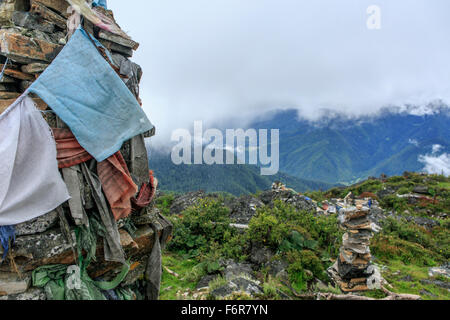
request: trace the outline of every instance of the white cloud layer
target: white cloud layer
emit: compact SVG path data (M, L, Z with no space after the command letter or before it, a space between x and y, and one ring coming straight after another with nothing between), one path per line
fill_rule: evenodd
M450 154L446 153L443 154L439 156L435 155L428 155L420 156L419 159L420 162L425 164L424 171L430 174L442 174L446 176L450 176Z
M422 155L419 158L419 162L423 163L425 166L423 170L424 171L430 174L442 174L446 176L450 176L450 154L446 153L439 155L438 154L444 147L438 144L432 145L432 154Z
M450 2L446 0L376 0L381 10L381 30L367 30L367 6L374 4L373 0L321 0L309 1L287 0L108 0L109 4L122 28L142 44L133 59L143 67L144 73L141 92L146 112L157 127L160 141L167 139L175 128L190 128L195 120L202 120L206 123L233 118L241 121L275 108L297 108L302 116L316 120L321 114L320 110L327 109L352 115L374 114L386 105L424 104L436 99L450 101L450 43L448 39ZM418 110L426 115L428 110Z

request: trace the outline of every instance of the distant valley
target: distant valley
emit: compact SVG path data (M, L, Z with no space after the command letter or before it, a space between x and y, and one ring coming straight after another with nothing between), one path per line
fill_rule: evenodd
M161 153L157 150L151 150L150 167L156 172L161 184L161 189L182 192L201 190L208 192L227 192L235 195L248 194L269 188L273 182L279 180L300 192L311 190L324 190L337 185L350 185L371 177L385 174L389 176L400 175L405 171L418 172L424 169L425 163L419 161L420 157L437 151L436 156L450 153L450 120L448 107L435 107L434 112L421 115L386 111L374 118L348 119L344 117L334 116L315 122L299 119L295 110L279 111L266 116L264 120L256 121L248 127L258 129L280 129L280 173L275 176L261 176L258 166L244 165L183 165L177 166L172 163L169 155Z

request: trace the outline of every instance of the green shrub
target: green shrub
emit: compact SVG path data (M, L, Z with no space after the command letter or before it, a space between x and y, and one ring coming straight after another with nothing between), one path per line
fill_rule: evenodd
M279 285L277 281L273 278L269 277L265 283L263 285L263 295L261 298L264 300L273 300L280 299L277 286Z
M222 243L221 248L221 253L224 258L228 259L232 259L236 261L241 262L245 261L248 257L247 253L248 251L249 243L247 242L247 238L246 234L241 234L237 233L233 235L235 236L231 236L228 241Z
M399 260L406 264L413 264L419 266L431 267L436 266L439 259L439 255L430 250L426 249L422 246L418 244L399 239L393 236L378 235L373 240L371 246L371 250L374 256L385 262L392 260Z
M223 206L219 201L208 199L204 199L199 201L198 205L189 208L183 212L181 216L175 216L169 217L174 225L173 239L169 244L168 249L174 251L186 253L192 256L196 256L202 253L209 252L214 243L218 243L222 244L232 237L236 231L230 227L229 209Z
M276 201L273 208L264 207L259 209L256 215L251 221L249 226L248 237L253 241L261 243L275 250L287 250L291 246L298 246L298 249L308 248L311 249L324 249L328 251L331 256L336 257L339 249L343 233L340 229L336 216L327 217L323 216L317 217L311 212L302 212L297 210L292 206L280 201ZM295 241L300 242L295 245Z
M169 194L167 195L166 195L159 197L155 200L155 204L157 208L161 210L161 212L164 216L168 216L170 213L170 208L172 205L175 198L173 194Z
M411 189L410 191L410 188L405 187L401 187L397 192L397 194L402 195L404 195L410 193Z
M324 193L320 191L313 191L305 193L305 197L306 196L316 201L321 202L325 200L326 200L326 198L325 193Z
M407 222L405 219L399 220L392 218L388 218L383 225L383 234L395 237L399 239L418 244L423 247L433 252L439 257L438 260L447 260L450 256L450 243L448 219L444 220L441 226L437 226L430 231L411 222Z
M408 204L407 199L403 198L400 198L395 195L390 195L385 197L384 197L381 202L381 206L385 209L389 210L391 209L397 212L403 212L408 209Z
M279 220L277 216L273 215L269 212L261 211L258 215L251 220L249 226L249 234L254 241L259 242L274 249L278 248L282 241L287 235L289 231L289 229L286 225L282 224Z
M317 257L315 253L309 250L299 251L293 250L286 253L286 259L289 263L288 272L292 285L297 291L301 291L305 290L308 282L316 278L326 281L327 277L323 266L320 259ZM309 271L313 274L310 274L306 271Z
M383 185L381 181L377 180L369 180L354 188L348 191L352 191L357 196L365 192L374 193L376 193L382 189Z
M318 241L306 239L303 235L296 231L293 231L281 244L280 248L279 249L280 251L285 252L293 250L298 250L300 251L304 249L317 249Z
M406 179L404 177L400 176L393 176L395 177L391 177L386 180L386 183L392 183L396 184L394 183L404 182Z

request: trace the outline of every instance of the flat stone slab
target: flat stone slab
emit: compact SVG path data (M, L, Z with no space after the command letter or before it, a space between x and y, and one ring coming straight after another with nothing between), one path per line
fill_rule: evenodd
M0 30L0 53L8 57L17 62L28 63L36 62L36 60L46 62L51 62L61 50L63 46L34 38L33 39L8 30Z
M17 237L29 235L33 235L45 232L57 225L59 222L57 211L53 211L45 215L30 221L20 224L15 227L16 231L16 235Z
M28 275L26 275L21 278L15 273L10 273L0 272L0 296L14 295L23 293L27 291L30 286L31 281L31 277Z

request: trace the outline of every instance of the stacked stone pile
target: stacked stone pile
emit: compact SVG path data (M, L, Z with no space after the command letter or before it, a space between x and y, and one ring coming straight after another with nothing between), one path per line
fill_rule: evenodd
M9 251L3 260L4 249L0 244L0 300L38 300L48 298L42 288L33 287L32 272L41 266L58 265L78 265L78 258L76 229L84 223L75 219L75 211L88 213L95 212L98 206L95 193L79 166L62 170L62 175L70 192L72 199L54 211L33 220L15 226L15 241L11 241ZM76 13L66 0L1 0L0 5L0 70L4 71L0 83L0 115L40 76L52 62L70 38L69 29ZM120 244L130 265L129 272L118 288L122 295L132 299L145 298L145 274L151 274L158 265L149 261L157 240L162 236L166 241L171 231L171 226L151 205L139 211L134 210L129 218L117 222L116 230L120 237ZM141 68L129 59L140 45L128 37L115 34L98 28L87 19L80 19L84 29L109 50L113 61L109 61L139 102L139 84L142 74ZM135 184L140 188L145 183L149 183L149 163L144 138L154 136L154 129L125 142L120 150ZM121 263L107 262L104 257L106 250L103 235L99 235L94 259L87 270L90 278L108 281L116 277L122 270ZM51 128L62 128L66 126L39 97L30 95ZM94 6L95 10L114 20L113 13L102 6ZM117 299L118 291L111 295ZM91 169L95 160L88 163Z
M379 270L371 263L372 259L370 248L370 241L373 235L372 224L369 217L370 213L370 208L360 205L355 206L351 206L341 209L339 215L341 226L347 231L343 237L343 242L338 260L328 271L333 280L337 283L344 292L354 292L372 290L380 287L381 281Z

